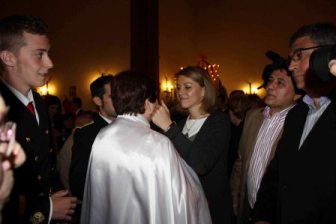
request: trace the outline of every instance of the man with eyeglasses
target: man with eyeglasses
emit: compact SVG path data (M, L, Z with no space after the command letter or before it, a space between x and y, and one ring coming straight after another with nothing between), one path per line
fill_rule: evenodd
M324 46L336 44L336 26L324 23L303 26L296 31L290 39L291 55L289 69L293 72L293 77L298 88L304 90L306 94L288 114L285 122L283 134L280 140L275 157L268 167L260 186L252 216L255 223L286 223L325 224L336 223L336 149L335 145L336 133L336 103L333 96L335 81L323 83L309 73L309 60L313 51Z

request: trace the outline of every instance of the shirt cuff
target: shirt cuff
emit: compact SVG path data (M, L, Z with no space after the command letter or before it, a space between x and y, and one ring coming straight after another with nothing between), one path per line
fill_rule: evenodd
M49 197L50 205L49 215L48 224L50 223L52 216L53 210L53 206L51 197Z

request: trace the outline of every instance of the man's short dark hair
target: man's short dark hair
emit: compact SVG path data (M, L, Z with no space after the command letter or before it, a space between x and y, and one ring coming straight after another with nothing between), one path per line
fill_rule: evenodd
M289 42L289 46L293 46L291 45L298 39L306 36L310 37L315 44L320 45L331 45L336 44L336 27L334 24L328 23L319 23L315 24L305 25L301 27L295 32L293 34L290 38Z
M148 76L142 73L135 71L125 71L115 75L112 84L111 94L112 96L112 100L115 110L118 115L125 114L132 114L130 115L143 114L145 111L144 104L147 99L153 103L157 100L157 88L154 81Z
M46 23L40 18L32 16L18 15L6 17L0 20L0 51L5 50L9 50L13 52L17 50L25 44L22 37L24 32L41 35L47 35L47 31L48 31Z
M20 48L25 45L23 37L23 33L25 32L33 34L43 35L47 35L48 28L45 22L40 18L32 16L20 15L16 15L12 16L6 17L0 20L0 51L8 50L16 54ZM1 61L0 66L0 72L4 70L3 64Z
M270 64L265 65L265 66L262 73L263 84L259 87L257 88L259 89L266 86L269 80L271 75L274 71L279 70L286 72L286 73L288 76L292 76L292 74L290 70L288 68L288 63L286 59L277 54L279 56L275 59L272 59L272 63ZM267 52L266 55L267 57ZM294 80L293 83L294 85Z
M112 80L113 80L113 76L111 75L102 75L102 76L93 81L90 85L90 90L92 98L93 97L99 97L101 100L104 94L105 94L105 90L104 85L107 84L111 84Z
M295 93L300 95L304 94L303 90L298 89L292 75L292 72L289 70L286 62L282 62L284 63L275 63L266 65L263 72L262 77L264 81L264 82L262 86L265 88L273 72L279 70L285 72L291 79L292 84L294 88Z

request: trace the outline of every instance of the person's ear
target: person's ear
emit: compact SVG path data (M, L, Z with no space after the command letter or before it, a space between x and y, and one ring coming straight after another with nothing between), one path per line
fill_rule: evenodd
M0 51L0 58L3 63L7 66L11 66L10 67L14 66L16 59L15 55L11 52L6 50L2 51Z
M97 106L100 107L102 106L102 100L97 96L96 96L92 98L93 103Z

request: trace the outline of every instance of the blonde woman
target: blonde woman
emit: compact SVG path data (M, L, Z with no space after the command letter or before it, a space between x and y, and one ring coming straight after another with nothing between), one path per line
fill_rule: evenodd
M198 175L207 198L213 223L232 223L232 208L227 171L227 156L229 147L230 133L230 124L228 116L224 113L215 110L215 106L216 94L209 75L205 69L195 66L191 66L183 69L176 74L177 84L177 96L180 106L188 111L188 117L176 123L171 120L168 108L162 101L162 106L158 106L153 116L152 120L166 135L171 140L181 156L182 156L189 166L191 166Z

